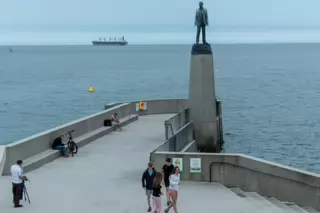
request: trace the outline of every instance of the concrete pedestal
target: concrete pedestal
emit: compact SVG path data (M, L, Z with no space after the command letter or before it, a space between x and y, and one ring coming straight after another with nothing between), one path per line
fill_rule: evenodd
M213 57L211 48L210 44L194 44L192 50L191 55L190 76L189 95L189 99L190 117L194 124L195 137L198 148L203 152L219 152L220 150L217 138L218 134L217 127L217 122L216 103L215 94L214 71Z

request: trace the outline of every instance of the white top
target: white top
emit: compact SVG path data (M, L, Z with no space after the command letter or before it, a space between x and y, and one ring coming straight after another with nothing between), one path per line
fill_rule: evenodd
M180 183L180 174L176 175L177 174L173 174L170 176L170 180L169 178L170 182L169 189L171 190L178 191L178 186Z
M22 176L22 168L18 165L14 165L11 167L11 171L12 183L18 184L22 183L22 180L18 177Z

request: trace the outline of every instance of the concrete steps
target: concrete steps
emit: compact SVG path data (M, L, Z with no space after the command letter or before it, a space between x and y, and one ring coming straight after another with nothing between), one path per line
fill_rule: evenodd
M292 210L291 208L282 202L277 199L273 197L267 197L266 199L268 200L274 205L281 209L285 212L291 212Z
M258 194L254 192L243 192L241 189L237 188L229 188L230 190L243 199L252 206L252 207L260 212L281 213L286 213L279 208L274 205L269 201L263 197Z
M311 207L304 207L302 208L308 212L313 213L320 213L320 212L316 210Z
M269 212L278 213L283 213L285 212L281 209L280 209L274 205L266 199L258 194L259 193L253 192L247 192L244 194L246 194L249 201L249 202L256 203L257 209L263 209L271 211Z
M301 207L292 202L287 202L281 201L273 197L264 197L255 192L243 192L241 189L237 188L229 188L230 192L231 191L239 197L245 200L250 203L251 203L251 205L260 210L259 211L259 212L263 211L268 210L268 212L277 213L320 213L311 207Z
M289 208L293 210L293 212L300 213L308 213L307 211L302 208L298 206L294 203L290 202L285 202L283 203L289 207Z

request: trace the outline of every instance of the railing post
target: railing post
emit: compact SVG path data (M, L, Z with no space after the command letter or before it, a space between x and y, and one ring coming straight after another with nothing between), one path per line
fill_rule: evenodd
M165 122L164 126L165 124L165 138L167 141L168 137L168 126Z
M186 119L186 123L189 123L190 122L190 118L189 115L190 117L189 113L189 109L188 107L185 111L186 116L185 114Z
M171 131L172 135L176 134L175 133L171 124L170 123Z

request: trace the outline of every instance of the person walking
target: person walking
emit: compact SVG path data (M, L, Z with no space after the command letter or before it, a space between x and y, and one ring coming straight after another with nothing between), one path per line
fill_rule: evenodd
M162 205L161 198L160 196L162 195L161 188L162 188L161 185L163 176L161 172L157 172L155 178L154 177L153 188L152 198L153 202L153 209L154 213L160 213L161 211Z
M147 196L148 206L148 212L150 212L152 211L151 206L151 197L152 193L153 185L154 178L157 172L154 168L152 162L149 162L148 164L148 168L143 172L142 177L142 186L145 190L146 196Z
M24 207L19 203L21 199L22 201L23 187L23 178L22 173L23 175L22 164L22 160L18 160L16 164L11 167L11 173L12 185L12 189L14 206L16 208Z
M175 167L174 169L174 173L170 176L169 180L170 182L169 189L169 193L172 203L164 211L165 213L169 212L169 210L173 207L175 213L178 213L177 208L178 191L178 187L180 183L180 171L179 167Z
M164 180L164 184L166 188L167 205L169 206L171 204L170 200L169 191L169 183L170 185L169 178L172 173L173 173L174 167L172 164L172 160L171 158L167 158L166 160L166 164L164 165L162 169Z

